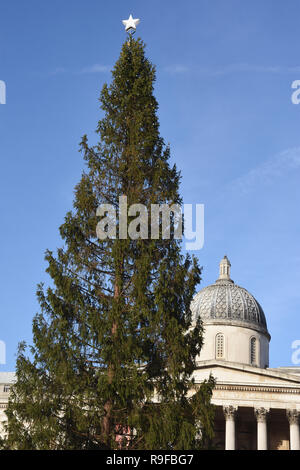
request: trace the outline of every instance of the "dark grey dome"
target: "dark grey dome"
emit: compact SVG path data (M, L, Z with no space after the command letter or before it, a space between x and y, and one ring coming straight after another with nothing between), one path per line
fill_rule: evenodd
M196 294L191 305L192 314L195 319L200 316L204 323L215 323L234 324L249 327L267 334L269 336L267 328L266 319L262 308L256 299L245 289L235 284L230 278L230 263L226 256L220 263L220 277L215 283L203 289Z

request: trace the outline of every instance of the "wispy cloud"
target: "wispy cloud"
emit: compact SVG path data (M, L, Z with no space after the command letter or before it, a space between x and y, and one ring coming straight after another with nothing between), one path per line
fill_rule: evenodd
M51 75L57 75L65 73L67 70L63 67L57 67L57 68L51 71L50 74Z
M107 65L97 64L93 64L95 65L88 66L83 68L78 72L83 74L100 73L106 73L111 71L112 67Z
M106 73L111 71L112 67L107 65L97 64L92 64L94 65L84 67L80 69L76 70L73 70L62 67L58 67L50 72L50 75L56 75L68 73L71 74L89 74Z
M239 63L235 64L231 64L209 68L200 68L198 73L209 75L219 76L220 75L226 75L236 73L262 73L277 74L296 73L300 73L300 66L292 66L288 67L275 65L263 65L244 63Z
M300 170L300 147L295 147L283 151L275 156L275 157L266 161L249 171L249 172L233 181L231 185L232 188L237 188L241 191L245 192L249 192L259 185L272 183L276 179L285 175L292 171Z
M191 72L198 75L205 76L222 76L237 73L258 73L281 74L300 73L300 65L291 66L269 65L264 65L244 63L237 63L235 64L229 64L212 66L206 67L190 66L182 64L178 64L170 65L164 67L164 71L171 74L181 74Z
M175 65L171 65L164 67L164 71L171 74L182 74L187 73L190 69L190 68L184 65L176 64Z

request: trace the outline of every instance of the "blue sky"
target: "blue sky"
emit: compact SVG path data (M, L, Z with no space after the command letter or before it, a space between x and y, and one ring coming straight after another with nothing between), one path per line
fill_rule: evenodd
M121 21L131 14L141 19L137 32L147 44L147 55L157 67L156 95L160 105L159 112L162 137L171 144L172 158L182 172L182 192L185 203L205 203L205 244L203 250L195 253L204 269L202 287L217 279L219 259L226 253L232 262L232 278L255 295L264 309L272 338L270 352L270 366L291 365L291 343L300 337L300 254L299 250L300 106L291 103L291 83L300 77L300 61L298 52L300 3L296 0L277 2L270 0L186 0L118 1L80 0L1 0L0 77L7 84L7 103L0 106L0 153L1 157L0 190L1 225L0 238L0 339L7 344L7 364L0 366L0 371L13 370L17 343L22 340L31 341L31 320L39 308L35 296L36 286L39 281L49 282L45 273L44 253L47 248L54 250L61 245L58 228L72 204L74 186L78 181L84 165L78 147L82 134L87 133L93 141L97 121L101 116L98 99L103 83L110 80L110 70L118 57L125 35Z

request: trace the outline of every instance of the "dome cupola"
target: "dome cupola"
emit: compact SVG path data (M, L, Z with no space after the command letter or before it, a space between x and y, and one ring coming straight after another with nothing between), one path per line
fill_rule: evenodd
M244 288L236 284L230 277L231 263L225 255L220 264L219 277L214 284L207 286L196 294L191 304L191 308L194 319L201 317L205 331L203 351L201 351L200 358L210 359L217 358L250 364L264 367L268 366L268 352L270 336L268 330L264 312L258 301Z

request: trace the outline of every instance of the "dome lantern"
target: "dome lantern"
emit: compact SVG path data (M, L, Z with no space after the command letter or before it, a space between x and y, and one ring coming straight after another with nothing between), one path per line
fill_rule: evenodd
M231 282L230 273L231 264L230 262L226 255L225 255L223 259L221 260L220 265L220 269L219 280L230 280Z

